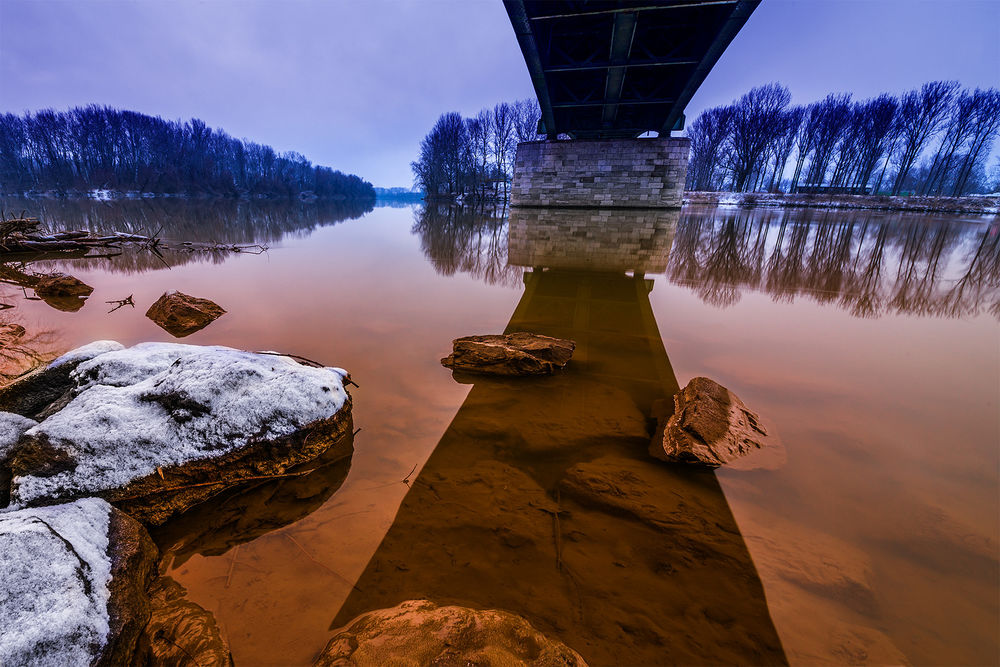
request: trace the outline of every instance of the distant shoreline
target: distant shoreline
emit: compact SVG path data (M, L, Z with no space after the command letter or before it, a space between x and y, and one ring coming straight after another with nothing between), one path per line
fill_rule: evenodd
M41 199L53 200L57 199L103 201L156 199L256 201L298 201L302 202L321 201L353 201L374 200L375 196L354 198L344 195L318 196L308 191L293 195L240 193L235 195L204 192L192 193L170 193L104 189L84 190L73 189L64 191L51 190L18 192L0 192L0 198Z
M763 207L784 207L869 210L996 215L1000 210L1000 195L951 197L915 196L910 197L869 195L838 195L759 193L685 191L683 200L685 205L737 206L742 208Z

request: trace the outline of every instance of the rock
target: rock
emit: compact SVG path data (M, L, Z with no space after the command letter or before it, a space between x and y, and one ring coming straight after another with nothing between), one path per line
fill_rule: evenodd
M145 315L159 326L175 337L184 337L202 329L226 312L223 308L210 300L195 297L176 291L170 291L163 294L147 311Z
M565 367L569 361L575 348L573 341L517 331L513 334L472 336L455 339L453 343L453 353L440 361L443 365L452 369L475 373L508 376L547 375Z
M186 667L192 663L204 667L233 667L232 656L213 615L202 607L186 599L186 590L169 576L162 576L156 580L150 588L151 616L140 641L139 655L133 664L162 667Z
M12 383L0 388L0 410L36 419L40 418L43 412L52 406L60 403L61 399L71 391L74 385L71 375L72 371L81 363L103 353L123 349L122 344L112 341L96 341L67 353L43 367L38 368L24 375Z
M525 619L507 612L496 610L477 610L456 606L441 607L427 600L408 600L392 608L369 612L358 617L339 630L327 645L315 665L319 667L338 665L475 665L485 667L505 667L509 665L528 665L538 667L566 667L587 665L582 657L569 647L538 632Z
M19 440L22 434L30 428L38 424L35 420L14 413L6 412L0 412L0 461L5 460Z
M74 277L60 273L53 273L40 277L34 288L35 293L40 297L87 297L93 292L93 288Z
M59 273L54 273L41 276L33 288L37 296L51 306L59 310L73 312L82 308L87 297L93 292L93 288L74 277Z
M131 664L138 638L149 617L149 604L146 592L158 553L144 529L135 521L99 499L89 498L67 504L0 513L0 619L0 664L71 664L112 665Z
M44 408L38 424L25 432L10 452L6 464L11 473L10 502L24 507L86 496L99 495L141 521L156 525L235 484L274 478L292 467L315 458L352 433L351 400L343 385L346 370L308 367L284 356L258 354L216 346L208 347L163 343L143 343L130 348L107 351L81 363L70 373L71 389L57 400L58 409Z
M649 452L654 457L671 463L693 463L715 467L731 463L749 455L764 453L752 460L731 466L746 469L757 467L776 467L783 463L784 451L774 436L769 436L758 415L750 410L736 395L712 380L704 377L695 377L674 398L674 411L669 416L659 415L657 430L650 445Z
M814 665L906 665L911 663L874 620L882 617L874 586L876 575L871 556L856 546L834 536L759 508L743 510L740 524L767 592L768 607L781 633L782 642L791 664Z
M0 325L0 350L10 345L15 344L23 338L26 333L25 327L15 323L4 323Z
M615 456L608 456L571 466L558 486L562 493L584 505L602 510L611 514L635 519L658 531L675 533L674 539L697 544L696 550L706 554L714 551L713 538L719 537L727 546L717 549L718 554L725 553L729 547L728 537L712 527L722 522L719 517L726 517L728 509L723 500L713 494L693 492L700 480L691 477L689 488L682 488L678 479L667 470L651 462L631 460Z
M741 523L747 543L752 552L759 571L770 583L779 578L815 596L841 604L858 613L869 616L877 616L877 602L872 583L875 579L871 558L862 550L836 537L787 520L771 513L758 510L757 515L746 513Z

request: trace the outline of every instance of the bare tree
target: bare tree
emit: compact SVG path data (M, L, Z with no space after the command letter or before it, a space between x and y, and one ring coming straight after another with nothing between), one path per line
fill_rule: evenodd
M807 178L809 184L820 185L825 181L827 169L835 147L850 120L851 104L849 94L832 94L811 108L810 126L813 132L809 142L813 149L813 155Z
M687 175L688 189L705 191L717 189L716 173L718 169L723 146L728 137L732 108L727 105L706 110L693 122L687 133L691 143L691 150Z
M781 114L790 102L791 97L787 88L776 83L772 83L750 90L733 105L730 123L731 129L727 153L733 173L734 191L744 191L752 184L751 175L763 168L766 152L780 126Z
M800 127L803 123L806 109L801 106L795 106L782 113L780 132L776 137L773 148L774 158L774 169L767 190L774 191L775 187L780 187L781 179L799 134Z
M892 195L897 195L917 158L927 143L940 129L959 85L957 81L937 81L924 84L920 89L908 92L902 98L899 111L900 143L898 160L899 166L892 190Z
M541 111L538 103L534 98L518 100L514 105L514 126L516 138L518 142L532 141L538 139L538 125L541 118Z
M974 94L967 91L962 91L955 100L946 123L945 135L939 145L921 189L921 194L930 194L936 183L938 193L944 188L945 182L953 166L953 160L958 150L963 146L975 131L976 123L977 100Z
M492 114L492 125L491 136L494 160L498 173L503 181L503 196L507 197L508 183L511 173L515 141L515 126L514 122L515 116L514 106L509 103L503 102L494 106Z
M984 91L977 89L973 95L975 101L975 128L969 141L969 150L959 169L953 190L952 195L959 196L965 191L970 177L976 165L985 160L990 148L1000 132L1000 91L992 88Z
M895 98L887 94L883 94L877 97L861 103L859 110L860 114L858 121L861 125L856 149L858 157L857 166L852 184L854 188L866 189L881 158L891 151L898 103Z

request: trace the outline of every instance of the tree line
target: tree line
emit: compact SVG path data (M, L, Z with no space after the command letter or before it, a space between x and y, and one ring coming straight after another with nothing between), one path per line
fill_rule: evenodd
M536 132L541 113L537 102L531 98L512 103L504 102L482 110L475 117L467 118L456 112L443 113L421 143L418 159L411 164L416 184L431 198L471 201L500 200L507 196L512 175L517 143L537 139Z
M993 89L962 89L957 81L933 81L898 97L888 94L855 101L850 94L834 94L808 105L792 105L788 88L775 82L755 88L730 104L705 110L688 128L691 148L686 187L690 190L779 191L787 185L788 191L821 191L959 196L997 186L986 176L985 163L1000 132L1000 91ZM783 179L791 167L790 181Z
M49 109L21 115L9 113L0 115L0 191L9 194L51 190L65 195L68 191L101 189L172 194L285 197L306 196L341 199L375 199L372 185L359 177L314 164L294 151L278 154L272 147L231 137L223 131L210 128L202 120L174 121L104 106L91 105L62 112Z

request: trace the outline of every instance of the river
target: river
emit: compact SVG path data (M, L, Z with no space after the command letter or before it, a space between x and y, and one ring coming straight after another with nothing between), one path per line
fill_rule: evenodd
M311 475L231 494L154 535L164 554L162 570L187 588L189 598L213 613L239 665L310 664L338 627L364 611L416 598L513 611L580 652L591 664L712 663L992 664L998 657L1000 566L1000 223L994 218L801 209L688 208L664 212L521 210L485 213L431 206L290 205L168 200L77 202L7 200L3 209L37 215L54 228L146 232L177 240L266 245L261 253L128 253L112 258L38 261L16 271L67 271L95 289L82 309L58 310L12 284L0 284L1 319L25 326L32 351L50 355L99 338L132 343L174 339L143 315L164 290L178 290L219 303L228 313L184 342L287 352L348 369L354 379L354 454ZM646 455L652 405L702 374L726 385L766 419L783 444L786 459L773 469L700 471L658 464ZM488 380L454 375L440 364L456 336L532 329L578 340L577 353L565 374L542 380ZM132 295L136 308L105 304Z

